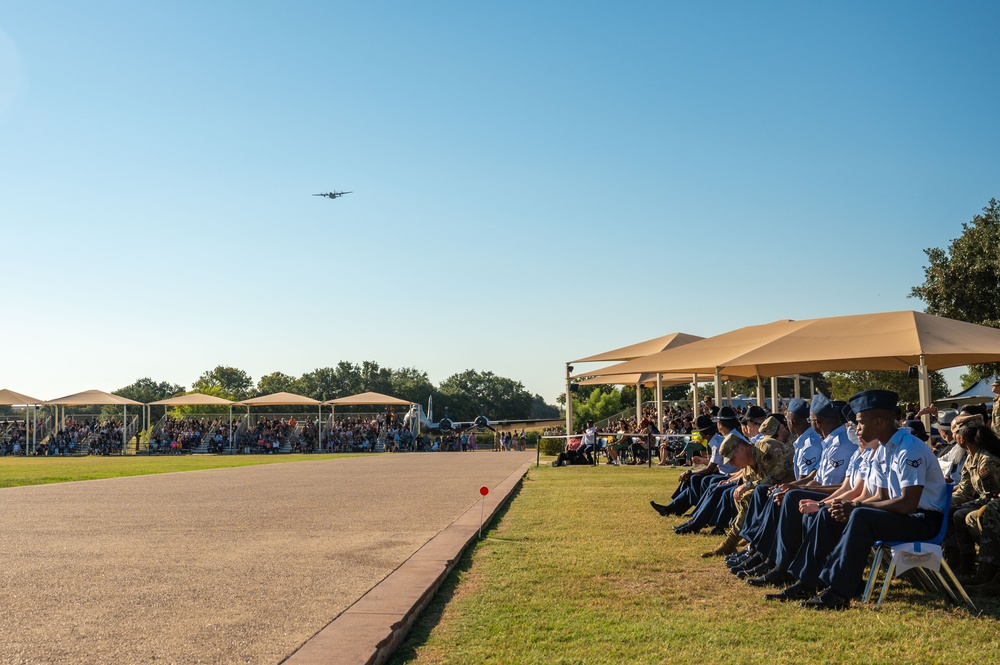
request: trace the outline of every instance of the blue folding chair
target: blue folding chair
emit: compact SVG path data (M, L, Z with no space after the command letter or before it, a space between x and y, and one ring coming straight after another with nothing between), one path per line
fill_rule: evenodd
M888 564L880 595L875 609L878 609L886 595L890 582L898 573L897 563L902 563L903 571L913 568L917 569L931 588L940 587L956 605L963 601L975 612L976 607L941 554L941 545L948 527L953 484L949 484L946 488L947 498L940 530L932 539L921 541L879 541L874 544L874 556L862 601L867 604L875 585L884 559ZM932 571L936 577L930 576ZM942 574L942 568L947 575Z

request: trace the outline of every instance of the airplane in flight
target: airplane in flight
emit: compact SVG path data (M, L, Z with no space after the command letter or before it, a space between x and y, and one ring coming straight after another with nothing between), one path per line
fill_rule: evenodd
M326 197L331 199L335 199L344 195L352 193L351 191L338 192L337 190L332 192L322 193L317 194L313 194L313 196L317 196Z
M493 420L481 414L473 420L459 422L453 421L446 416L434 423L433 416L433 396L428 398L428 408L426 414L420 405L414 403L403 419L404 427L413 433L417 431L434 433L447 434L475 429L479 431L490 430L495 432L497 428L505 428L551 426L558 426L565 423L561 420L547 419L532 420L528 419Z

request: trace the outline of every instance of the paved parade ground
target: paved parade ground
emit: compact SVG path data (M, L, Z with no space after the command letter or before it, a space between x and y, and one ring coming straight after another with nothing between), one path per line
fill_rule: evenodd
M200 471L0 490L0 605L6 628L0 635L0 662L231 662L276 663L286 658L437 534L478 502L480 486L494 487L528 461L535 453L401 454Z

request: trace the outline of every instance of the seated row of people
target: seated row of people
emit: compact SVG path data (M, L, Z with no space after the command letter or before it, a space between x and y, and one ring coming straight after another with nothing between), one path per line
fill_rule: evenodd
M782 590L764 595L770 601L798 600L805 606L820 609L843 609L863 589L862 579L874 541L926 540L939 533L944 519L950 519L945 555L959 571L971 594L1000 595L998 539L1000 535L1000 442L981 413L939 414L938 428L946 442L937 457L919 420L903 420L897 408L898 396L889 390L870 390L855 394L847 403L832 401L819 394L810 401L792 400L783 417L749 409L742 423L733 411L724 406L714 418L699 416L695 426L709 442L708 464L697 471L685 471L669 504L650 503L662 515L682 515L694 508L691 518L673 528L679 534L692 533L712 525L725 540L703 557L724 556L731 571L755 587L776 586ZM961 478L949 498L943 469L960 470ZM966 456L956 467L954 445ZM950 500L951 514L943 514Z

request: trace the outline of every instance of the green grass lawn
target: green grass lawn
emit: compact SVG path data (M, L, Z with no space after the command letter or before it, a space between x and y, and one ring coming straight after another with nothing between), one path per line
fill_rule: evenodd
M318 454L314 455L286 454L282 455L243 455L225 456L207 455L185 456L136 456L36 457L0 457L0 488L141 475L230 467L318 460L356 456L352 454Z
M750 587L729 573L720 559L700 559L699 554L715 547L722 538L695 534L678 537L670 528L682 518L660 518L648 505L649 499L668 500L680 470L606 466L558 468L532 468L517 496L495 522L486 539L470 548L394 658L395 663L848 663L987 663L1000 661L1000 602L978 601L983 613L976 617L902 581L895 580L880 611L856 604L846 612L817 612L761 599L764 591Z

